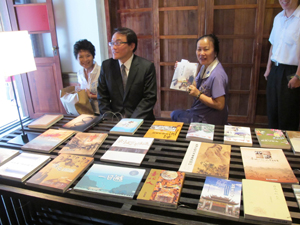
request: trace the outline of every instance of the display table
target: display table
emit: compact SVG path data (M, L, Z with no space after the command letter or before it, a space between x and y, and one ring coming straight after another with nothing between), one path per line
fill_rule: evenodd
M189 143L185 138L189 125L185 123L176 142L160 140L155 140L142 163L140 167L147 170L141 183L133 199L75 192L72 189L81 177L78 178L67 192L63 194L38 188L30 187L22 183L5 179L0 179L0 194L2 198L0 205L0 217L3 224L24 224L37 224L41 223L48 224L150 224L240 224L267 224L245 220L243 216L243 201L241 204L241 209L239 221L230 220L223 217L204 216L196 213L197 203L198 203L205 179L192 177L190 175L186 175L178 209L169 209L158 207L145 206L137 205L136 197L142 186L151 168L177 171L182 161ZM240 181L245 178L242 160L239 146L232 146L231 151L230 174L228 179ZM300 212L290 184L282 184L283 189L292 218L294 224L300 224ZM119 136L114 134L109 134L106 140L94 156L95 160L94 163L100 163L100 158ZM283 150L295 174L299 181L300 175L299 167L300 165L300 156L295 156L291 150ZM108 132L118 121L104 121L87 132ZM11 145L6 142L13 138L22 131L16 131L3 137L0 141L0 146L8 148L21 149L19 146ZM151 125L153 121L145 121L133 136L142 138ZM216 126L214 138L214 142L222 144L224 128L223 126ZM74 118L68 115L50 128L58 128ZM252 131L253 147L259 147L258 142L253 129ZM67 143L64 143L51 153L52 158L57 156L59 150ZM31 132L42 133L44 130L26 128L26 132Z

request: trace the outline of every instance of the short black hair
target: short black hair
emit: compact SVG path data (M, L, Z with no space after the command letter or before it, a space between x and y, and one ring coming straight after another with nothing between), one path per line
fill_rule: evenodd
M80 50L86 50L90 52L92 55L94 59L95 55L95 48L93 44L89 41L86 39L82 39L78 41L74 44L74 55L76 60L78 55L78 54Z
M121 28L117 28L114 30L116 34L117 33L118 33L126 36L127 38L128 45L131 45L129 44L134 43L135 45L135 49L134 47L133 52L135 52L137 48L138 41L136 33L132 30L128 28L124 27L119 27Z
M212 34L206 34L208 35L204 35L198 38L196 44L197 46L198 41L204 38L208 38L213 44L214 48L214 52L215 50L217 57L219 53L219 41L216 35Z

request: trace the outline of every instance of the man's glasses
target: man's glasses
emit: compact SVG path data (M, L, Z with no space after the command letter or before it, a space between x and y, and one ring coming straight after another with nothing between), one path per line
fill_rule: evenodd
M115 46L120 46L121 44L125 44L129 42L123 42L117 41L115 42L110 42L108 43L110 47Z

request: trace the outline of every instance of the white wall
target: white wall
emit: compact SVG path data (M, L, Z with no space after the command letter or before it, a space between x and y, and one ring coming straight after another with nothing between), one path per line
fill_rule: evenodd
M100 0L53 0L54 13L55 17L57 35L61 62L62 72L76 72L79 70L80 66L73 54L73 46L75 42L81 39L87 39L94 44L96 51L95 60L100 66L102 61L108 58L108 51L106 33L105 18L104 1Z

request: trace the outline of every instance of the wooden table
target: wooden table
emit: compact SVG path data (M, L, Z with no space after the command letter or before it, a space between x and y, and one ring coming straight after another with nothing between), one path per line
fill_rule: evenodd
M81 177L76 180L69 191L63 194L37 188L27 186L22 183L5 179L0 179L0 194L2 198L0 205L0 217L3 224L24 224L40 224L44 223L49 224L149 224L238 224L267 224L245 220L243 216L243 201L241 205L241 212L239 221L234 221L224 218L200 215L196 213L196 209L197 205L205 179L193 177L186 175L180 200L181 207L176 210L156 207L137 205L136 197L148 174L151 168L171 170L178 170L189 143L185 138L189 124L184 124L177 141L173 142L160 140L155 140L142 163L140 167L147 170L133 199L75 192L71 189L79 181ZM229 179L240 181L245 178L241 155L239 146L232 146ZM282 186L292 218L294 224L300 224L300 212L290 184L283 184ZM300 156L295 156L291 150L283 150L295 174L299 181L300 175L299 169L300 163ZM113 143L117 139L119 135L109 134L107 138L95 155L95 163L100 163L100 158L104 153ZM87 132L108 132L118 121L104 121ZM20 149L20 147L6 143L11 139L22 132L16 131L3 137L0 141L0 146L16 149ZM151 125L153 121L145 121L143 125L138 129L134 136L142 138ZM215 143L223 143L223 138L224 126L216 126L214 140ZM75 117L70 116L66 116L51 128L58 128ZM259 147L254 131L252 130L253 147ZM51 157L56 157L59 150L67 143L64 143L51 153ZM27 131L41 133L45 130L31 129L26 128Z

